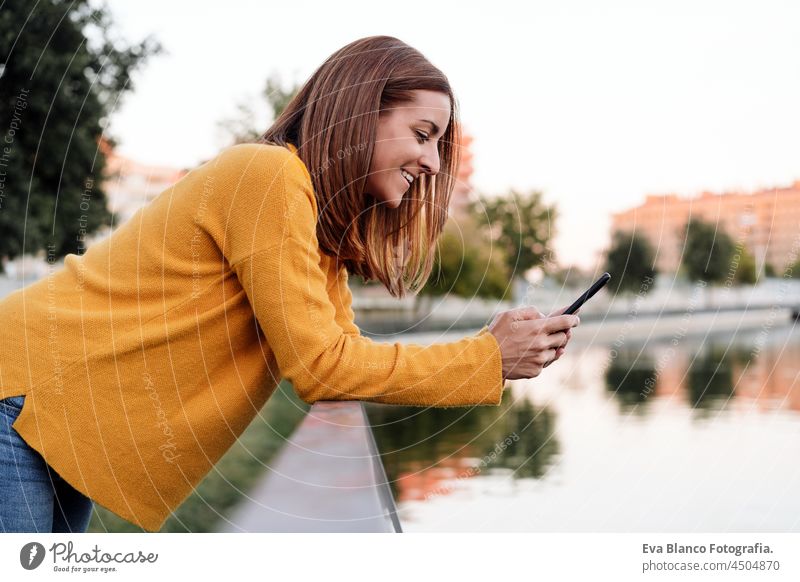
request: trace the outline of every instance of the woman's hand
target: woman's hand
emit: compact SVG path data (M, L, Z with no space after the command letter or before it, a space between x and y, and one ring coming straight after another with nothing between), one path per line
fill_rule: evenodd
M542 369L560 357L564 352L565 347L571 337L571 328L576 326L581 322L576 315L563 315L564 307L546 316L533 307L525 307L498 313L489 326L489 331L494 335L500 346L502 358L503 380L510 380L536 377L541 373Z
M566 343L565 345L557 349L555 358L544 365L543 367L547 367L562 356L565 351ZM566 310L568 306L565 306L550 313L547 317L551 317L563 314L564 310ZM571 339L572 335L571 328L566 330L566 335L567 343ZM580 309L575 311L575 315L579 314Z

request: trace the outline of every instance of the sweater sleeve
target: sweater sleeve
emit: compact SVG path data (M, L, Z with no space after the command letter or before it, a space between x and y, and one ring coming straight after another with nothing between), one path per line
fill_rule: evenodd
M354 322L354 313L352 307L352 294L347 283L348 279L348 275L346 269L342 268L338 273L336 283L330 296L330 298L334 306L336 323L342 328L344 333L350 335L360 335L360 331Z
M274 354L283 377L291 381L300 398L309 403L321 400L360 400L394 404L437 407L500 404L503 389L502 362L498 342L485 326L480 333L454 342L426 346L396 343L380 343L361 337L352 321L349 292L338 291L340 304L338 311L326 288L327 278L320 266L320 252L316 236L316 206L310 184L303 172L287 170L283 176L288 211L283 215L292 218L284 226L282 240L235 263L233 267L247 295L259 324Z

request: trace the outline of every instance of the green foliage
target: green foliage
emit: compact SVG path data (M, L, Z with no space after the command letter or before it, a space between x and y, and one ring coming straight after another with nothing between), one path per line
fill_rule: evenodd
M243 102L236 105L236 112L233 116L217 122L218 131L224 136L223 138L227 144L233 145L243 143L249 143L255 141L261 136L263 132L259 127L256 111L252 105Z
M747 356L738 348L731 349L715 346L708 349L703 349L693 357L686 375L687 379L689 404L697 411L719 408L730 402L735 390L734 385L734 365L738 360L746 362Z
M366 410L390 486L396 499L401 498L406 480L413 482L412 487L419 487L418 478L429 468L460 466L456 478L470 478L502 468L513 470L513 479L530 478L541 478L556 459L560 451L554 413L549 407L538 407L526 399L514 399L509 389L503 393L500 406L444 407L420 408L367 403ZM451 482L428 483L423 493L433 496L446 495L454 488Z
M468 216L458 221L450 220L439 239L434 267L430 279L419 295L435 296L450 293L464 297L479 297L506 300L513 290L511 281L533 267L542 267L553 258L547 248L553 233L553 224L556 215L555 208L543 204L539 191L523 195L513 191L507 197L482 198L470 205Z
M554 227L557 216L556 206L548 206L543 202L541 192L534 191L524 194L512 190L507 196L491 197L482 196L478 201L470 205L470 213L480 227L486 243L497 246L505 255L508 271L512 277L522 277L530 268L541 267L547 271L554 262L554 258L548 246L555 233Z
M452 220L447 223L443 232L439 239L432 272L428 282L420 291L419 296L437 296L451 294L467 298L475 297L505 299L511 291L505 257L499 249L479 242L476 226L469 218L458 222Z
M725 231L713 224L697 219L691 219L687 224L684 231L680 233L679 239L682 246L685 239L685 248L679 250L683 251L682 265L689 280L694 281L704 281L708 283L712 283L724 281L728 275L735 249L734 243Z
M734 280L736 283L741 284L751 285L756 283L758 278L757 267L756 262L754 257L744 245L738 253L738 264L735 271Z
M300 87L295 84L288 90L284 90L282 81L279 74L273 74L267 79L264 91L263 93L271 109L273 119L277 119L298 92Z
M238 103L237 112L233 117L218 122L217 127L227 136L226 138L234 144L252 142L259 138L267 128L259 126L255 107L248 103ZM270 123L277 119L299 90L299 85L293 85L289 90L285 90L279 74L274 73L267 80L262 95L270 112L271 119Z
M131 74L151 56L161 51L160 44L148 38L138 44L126 46L111 35L111 20L105 7L96 8L85 0L70 2L46 0L34 4L21 0L7 0L0 10L0 63L4 63L0 85L0 157L0 260L47 249L47 260L54 261L69 253L80 254L85 251L85 237L111 222L102 185L105 160L98 144L110 113L118 106L121 96L132 89Z
M651 357L641 354L639 349L627 350L621 350L617 352L617 357L613 358L605 372L605 384L608 391L615 395L626 413L630 407L645 405L655 389L657 374Z
M787 278L800 278L800 259L798 259L785 267L783 276Z
M219 523L222 517L230 515L237 504L264 474L270 460L275 457L304 416L310 406L299 399L289 382L283 381L253 421L193 492L165 523L160 532L213 532L219 530ZM88 532L142 532L143 530L96 504Z
M657 272L654 267L655 259L654 251L648 241L641 236L619 231L614 233L612 244L606 256L606 271L612 275L609 288L615 293L622 292L628 292L637 293L650 280L650 285Z

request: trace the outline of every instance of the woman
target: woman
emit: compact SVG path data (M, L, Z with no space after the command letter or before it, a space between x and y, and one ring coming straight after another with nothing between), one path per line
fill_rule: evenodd
M397 298L422 286L430 274L435 243L443 227L458 162L456 103L446 77L418 52L395 38L382 36L360 39L335 52L312 76L259 142L230 147L180 180L83 255L67 255L63 268L0 301L0 400L2 416L0 518L6 531L85 531L94 501L149 531L156 532L253 419L283 377L289 379L302 400L359 400L421 406L498 405L506 379L531 378L562 354L577 316L545 317L533 308L502 313L477 334L455 342L428 346L375 343L361 336L353 321L347 273L379 281Z

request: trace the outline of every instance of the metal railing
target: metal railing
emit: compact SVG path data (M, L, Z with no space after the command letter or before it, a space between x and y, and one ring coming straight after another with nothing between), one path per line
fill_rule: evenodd
M366 414L363 402L316 402L268 469L266 474L229 518L229 522L222 532L402 532L394 501Z

